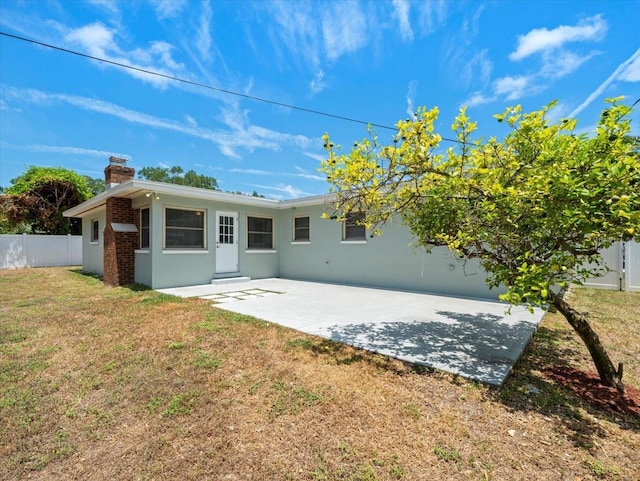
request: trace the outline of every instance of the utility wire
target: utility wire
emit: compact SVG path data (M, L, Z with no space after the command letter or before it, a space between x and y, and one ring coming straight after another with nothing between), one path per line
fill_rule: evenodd
M0 31L0 35L66 53L131 70L202 88L255 101L287 108L308 113L365 125L393 131L397 131L397 128L381 124L373 123L349 117L316 110L267 99L213 86L154 71L133 66L99 57L94 56L69 49L38 41L24 37ZM466 144L465 142L455 139L445 137L441 137L442 140L453 143ZM632 108L640 101L640 97L633 103Z
M259 97L217 87L146 69L129 65L99 57L94 56L65 48L0 31L0 35L70 54L113 65L121 68L128 69L190 85L207 89L222 93L240 97L255 101L266 103L282 107L346 121L362 124L389 130L396 131L396 127L373 123L349 117L297 106Z

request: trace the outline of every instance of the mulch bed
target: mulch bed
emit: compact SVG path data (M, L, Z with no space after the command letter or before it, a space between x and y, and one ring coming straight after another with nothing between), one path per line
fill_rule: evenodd
M582 371L566 366L555 365L548 368L546 372L554 381L566 387L571 390L591 405L600 410L609 412L633 415L640 418L640 390L631 386L626 386L626 390L624 394L619 393L615 388L601 385L599 377L596 373Z

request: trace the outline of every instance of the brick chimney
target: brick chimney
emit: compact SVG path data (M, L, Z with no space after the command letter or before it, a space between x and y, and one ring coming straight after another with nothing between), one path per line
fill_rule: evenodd
M108 197L106 201L106 225L104 230L103 277L105 284L116 286L134 283L135 271L135 250L139 242L136 211L132 207L132 199L122 197ZM126 159L110 156L109 164L105 169L105 182L107 190L134 177L135 169L126 166Z
M106 200L106 225L104 232L103 281L108 285L117 286L130 284L134 282L135 272L135 250L139 243L138 230L136 225L135 212L132 208L132 202L130 198L111 197Z
M134 178L135 169L126 166L127 159L111 156L109 158L109 165L104 169L105 177L105 184L107 190L121 183Z

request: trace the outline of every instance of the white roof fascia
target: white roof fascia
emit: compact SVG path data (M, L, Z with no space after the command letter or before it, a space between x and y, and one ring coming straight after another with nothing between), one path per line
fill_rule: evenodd
M96 196L64 212L64 217L83 217L93 210L103 206L109 197L138 197L134 194L142 195L149 193L160 195L170 195L211 201L237 203L236 204L282 209L314 205L318 205L333 201L334 194L324 194L295 199L290 199L282 201L239 194L229 193L207 189L136 179L132 179L115 186Z

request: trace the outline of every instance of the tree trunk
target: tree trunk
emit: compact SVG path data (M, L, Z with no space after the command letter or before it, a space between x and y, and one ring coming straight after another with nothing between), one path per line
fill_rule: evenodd
M613 364L598 336L589 323L586 317L575 310L563 299L562 295L552 293L551 297L553 306L563 315L578 334L588 349L599 374L601 382L605 385L615 387L619 392L624 393L624 386L622 382L622 363L617 371Z

